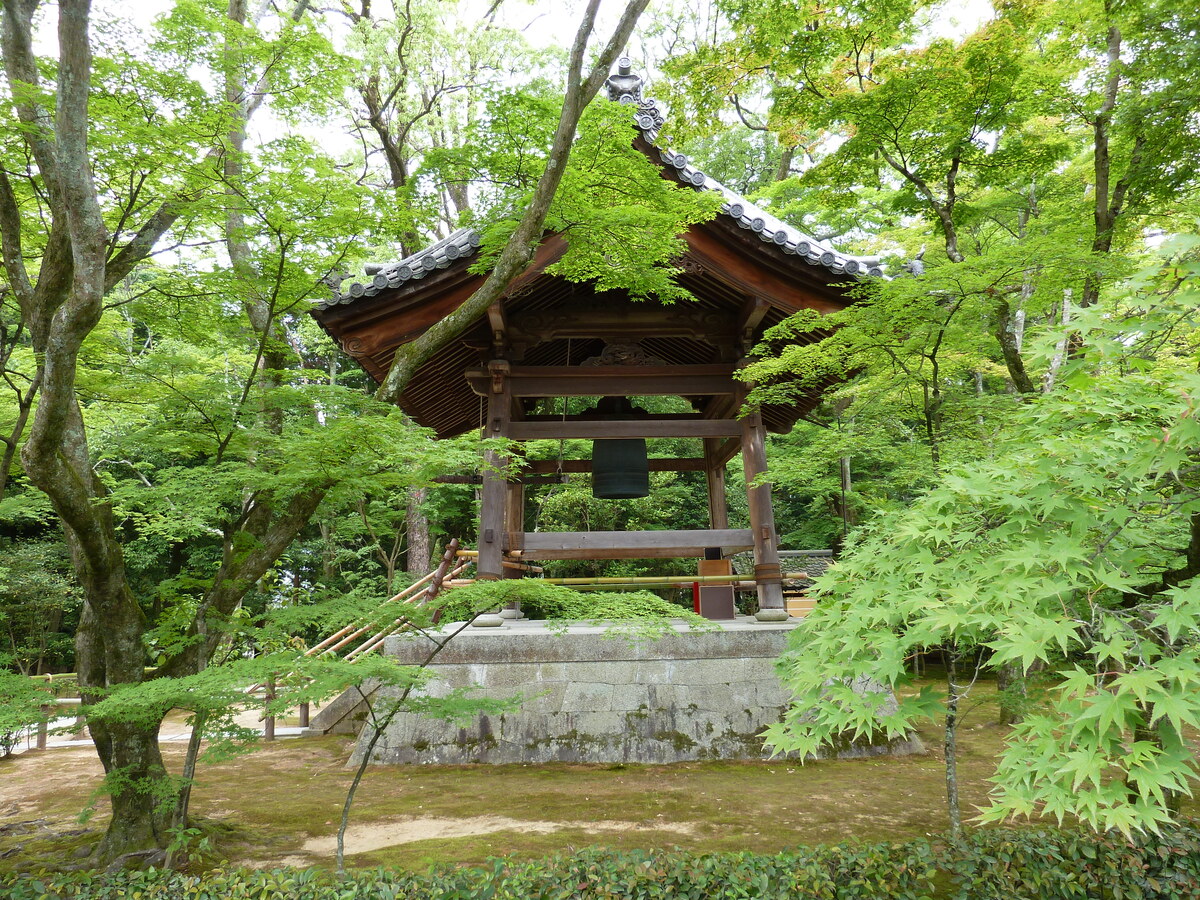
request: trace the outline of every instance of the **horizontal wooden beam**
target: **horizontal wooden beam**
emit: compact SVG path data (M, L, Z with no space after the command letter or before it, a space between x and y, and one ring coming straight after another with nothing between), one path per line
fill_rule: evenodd
M649 458L648 463L649 471L704 471L706 461L702 458ZM542 475L551 474L559 471L560 462L556 460L538 460L527 463L526 471L532 474ZM580 474L592 472L592 460L561 460L561 471L565 473Z
M627 420L595 420L535 422L512 422L508 428L508 437L515 440L564 439L590 439L595 440L612 439L689 437L702 438L740 436L741 425L736 419L701 419L667 420L647 418Z
M510 476L505 479L508 484L541 485L561 484L556 474L521 474L515 477ZM452 475L438 476L433 479L434 484L448 484L481 485L484 480L481 474L468 474L466 475Z
M752 548L753 536L749 529L723 529L719 530L684 530L629 532L542 532L509 534L510 549L521 550L521 560L572 559L666 558L703 557L707 548L719 547L726 554Z
M740 385L732 377L733 367L729 365L691 365L665 366L598 366L592 367L570 366L514 366L508 376L513 397L608 396L667 395L690 396L735 394ZM485 371L476 369L466 372L468 382L477 394L486 395L490 387L490 377Z
M576 414L533 414L522 416L519 420L529 422L575 422L586 421L590 422L607 421L605 417L592 413L585 412ZM696 412L690 413L658 413L645 417L656 421L692 421L710 418Z

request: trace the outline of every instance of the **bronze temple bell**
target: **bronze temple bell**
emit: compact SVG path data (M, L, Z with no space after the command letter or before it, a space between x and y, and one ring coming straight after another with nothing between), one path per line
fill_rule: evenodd
M602 439L593 441L592 462L593 496L600 499L630 499L649 496L649 471L645 438L623 438L619 439ZM626 396L609 396L601 399L589 413L589 417L598 419L627 420L634 416L647 414L645 410L632 404Z

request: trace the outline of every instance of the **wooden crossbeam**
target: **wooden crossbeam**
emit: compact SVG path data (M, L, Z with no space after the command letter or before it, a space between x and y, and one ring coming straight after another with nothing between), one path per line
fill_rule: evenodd
M726 554L752 548L754 543L750 529L708 529L631 532L603 532L509 533L510 549L521 550L522 560L571 559L668 558L702 557L706 548L720 547Z
M577 421L515 422L509 426L508 437L517 440L562 439L612 439L690 437L704 438L737 436L742 431L738 421L733 419L663 419L647 417L642 419L620 420L581 420Z
M735 393L740 386L732 379L733 367L727 364L711 365L645 366L598 366L592 367L570 366L513 366L509 374L512 396L517 397L676 395L680 396L727 395ZM477 369L466 372L468 382L477 395L486 396L490 386L490 376L486 371Z
M702 458L651 458L647 460L649 471L671 471L675 472L704 471L706 461ZM528 463L525 471L532 475L546 475L556 473L559 469L560 463L556 460L536 460ZM561 460L561 471L570 474L583 474L592 472L592 460Z

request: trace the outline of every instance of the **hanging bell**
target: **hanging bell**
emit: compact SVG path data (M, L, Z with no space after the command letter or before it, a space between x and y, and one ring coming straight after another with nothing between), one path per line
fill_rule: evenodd
M649 495L649 473L645 438L630 439L606 439L593 441L592 458L593 496L600 499L632 499ZM592 417L599 419L626 420L636 415L644 415L646 411L632 405L627 397L604 397L590 412Z

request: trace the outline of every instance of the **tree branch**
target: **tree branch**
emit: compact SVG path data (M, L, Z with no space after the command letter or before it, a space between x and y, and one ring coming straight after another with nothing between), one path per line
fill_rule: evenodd
M1185 559L1184 565L1163 572L1158 580L1123 593L1121 606L1125 608L1132 608L1155 596L1175 587L1190 579L1200 575L1200 510L1191 514L1189 522L1189 543L1183 551Z
M618 53L628 40L639 16L648 4L648 0L629 0L618 24L587 78L582 78L583 58L593 27L599 0L589 0L571 49L566 92L559 121L545 167L521 219L484 283L462 306L416 339L397 350L387 376L376 394L379 399L395 403L418 368L440 348L460 334L494 302L501 296L509 284L527 265L541 236L546 216L562 178L582 112L608 76Z
M11 289L22 309L28 308L32 302L33 290L22 256L22 242L19 207L6 171L0 167L0 252Z

